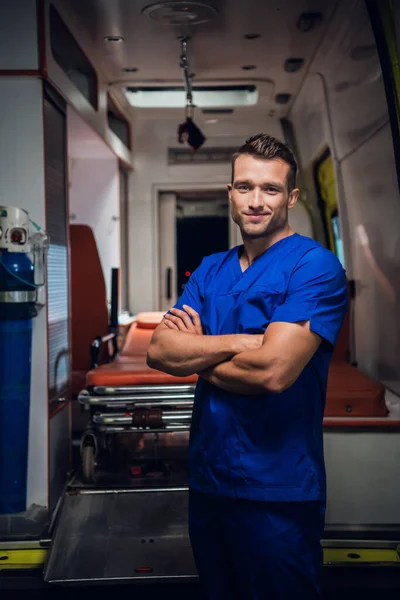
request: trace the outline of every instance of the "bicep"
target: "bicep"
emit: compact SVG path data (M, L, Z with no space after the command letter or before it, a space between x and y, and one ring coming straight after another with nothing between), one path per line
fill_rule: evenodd
M273 365L274 375L281 385L285 389L294 383L320 346L322 340L320 336L311 330L309 321L301 321L296 323L282 322L276 322L270 323L265 332L261 352L264 356L266 363Z
M149 347L153 346L159 342L160 338L163 334L164 333L168 331L171 331L167 325L166 325L164 319L162 322L157 325L151 338L150 341Z

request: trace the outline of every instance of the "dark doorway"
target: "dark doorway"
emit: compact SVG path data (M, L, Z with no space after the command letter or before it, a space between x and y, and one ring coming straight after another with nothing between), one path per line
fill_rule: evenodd
M180 297L189 278L192 272L198 267L205 256L218 252L225 251L229 248L229 220L227 216L203 216L199 217L186 217L177 219L177 296Z

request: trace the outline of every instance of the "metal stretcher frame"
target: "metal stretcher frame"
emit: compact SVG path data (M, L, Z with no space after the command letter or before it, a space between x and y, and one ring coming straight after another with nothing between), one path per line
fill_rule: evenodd
M154 330L162 318L162 313L154 313L140 313L128 333L121 354L115 358L113 363L97 367L88 374L88 385L78 396L78 401L90 415L90 422L82 437L81 444L81 452L83 476L87 483L93 482L96 462L100 447L107 448L110 436L117 434L141 434L145 433L158 434L189 431L197 376L182 380L149 368L146 364L146 353ZM123 382L119 386L117 380L122 373ZM106 383L109 375L110 386ZM128 383L131 378L132 386Z

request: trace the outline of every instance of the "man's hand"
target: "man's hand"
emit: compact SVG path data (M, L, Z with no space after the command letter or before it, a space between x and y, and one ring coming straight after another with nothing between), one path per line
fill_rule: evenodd
M188 333L203 335L203 330L199 314L194 309L187 305L183 305L184 310L173 308L169 309L172 314L165 314L164 321L169 328Z
M184 310L173 308L169 311L173 314L165 314L164 321L169 328L188 333L203 335L203 330L199 314L194 309L187 305L183 305ZM255 350L261 347L263 342L264 337L263 334L236 334L238 344L237 353L251 350Z

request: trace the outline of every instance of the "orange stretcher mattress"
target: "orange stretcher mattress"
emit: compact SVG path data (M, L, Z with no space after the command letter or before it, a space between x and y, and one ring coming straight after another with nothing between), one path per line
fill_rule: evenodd
M119 356L126 358L131 358L137 356L142 357L146 355L154 330L152 329L139 328L135 322L130 328L127 334L125 342Z
M358 369L345 362L339 361L331 361L328 378L327 393L325 412L325 417L378 416L387 416L387 410L384 398L385 393L385 389L383 385L377 381L373 380Z
M147 313L139 313L136 320L130 328L120 355L111 363L102 365L89 372L86 379L87 386L104 386L117 387L156 384L160 385L193 384L197 382L198 376L180 377L173 376L151 368L146 365L146 354L154 330L161 321L164 313L160 312L151 312Z
M140 362L132 362L115 360L114 362L98 367L87 374L87 386L104 386L117 387L143 385L161 385L192 384L197 382L198 376L196 375L185 377L176 377L148 367L145 363L145 358Z

